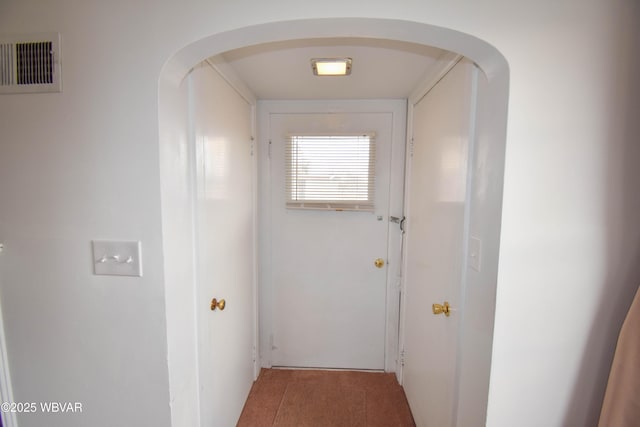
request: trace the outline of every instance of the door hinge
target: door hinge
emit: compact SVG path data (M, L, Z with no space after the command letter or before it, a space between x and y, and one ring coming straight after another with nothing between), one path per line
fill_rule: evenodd
M268 143L268 158L271 158L271 152L272 140L269 140Z
M253 156L254 156L255 144L255 139L252 135L250 138L251 143L250 144L250 155Z
M257 358L257 355L256 348L257 347L253 346L252 357L253 362L255 363Z
M413 157L414 153L414 149L415 141L413 137L412 137L410 141L410 148L409 146L410 157Z
M403 348L400 352L400 366L404 367L405 365L405 351Z

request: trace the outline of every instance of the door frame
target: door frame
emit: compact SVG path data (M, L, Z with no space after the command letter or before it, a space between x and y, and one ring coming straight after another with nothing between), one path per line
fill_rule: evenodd
M404 177L406 130L406 99L397 100L346 100L258 101L257 108L258 134L258 154L259 198L258 203L260 214L258 219L259 247L259 264L258 269L260 273L258 293L260 297L258 302L259 324L259 358L261 367L268 368L272 366L271 352L273 343L273 320L270 309L277 306L272 296L273 285L270 254L272 240L271 215L271 181L269 152L270 118L272 114L299 114L303 113L318 114L349 113L392 113L392 131L389 194L389 216L402 217L404 198ZM400 312L399 314L401 252L400 254L401 236L399 224L391 222L390 218L386 218L388 226L387 257L388 266L387 270L386 285L384 371L389 372L398 372L399 367L398 348Z
M0 402L14 402L8 357L4 324L4 317L2 311L2 305L0 300ZM0 415L3 427L12 427L17 426L17 419L16 412L8 411L0 411ZM0 242L0 283L2 279L1 273L3 269L2 260L3 253L6 249L4 243Z

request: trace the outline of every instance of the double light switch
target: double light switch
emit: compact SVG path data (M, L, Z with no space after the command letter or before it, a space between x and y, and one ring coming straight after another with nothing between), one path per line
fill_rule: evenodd
M141 241L100 241L94 240L92 243L93 251L94 273L96 275L136 276L138 277L142 276Z

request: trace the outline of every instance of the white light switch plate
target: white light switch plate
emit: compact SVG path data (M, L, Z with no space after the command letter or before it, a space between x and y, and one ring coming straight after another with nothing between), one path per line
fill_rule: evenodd
M133 276L142 277L141 241L100 241L92 240L93 251L94 275L106 275Z
M481 239L474 237L470 237L469 248L469 264L472 268L478 272L482 271L481 270Z

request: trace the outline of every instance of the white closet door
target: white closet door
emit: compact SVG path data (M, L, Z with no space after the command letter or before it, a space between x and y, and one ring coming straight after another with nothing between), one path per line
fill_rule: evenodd
M458 341L464 260L468 162L470 143L470 123L473 65L462 60L414 107L413 154L409 161L406 262L405 281L404 338L405 364L403 370L403 385L417 426L451 427L455 401L456 361L458 350ZM450 316L432 314L432 303L442 304L446 301L452 306Z

